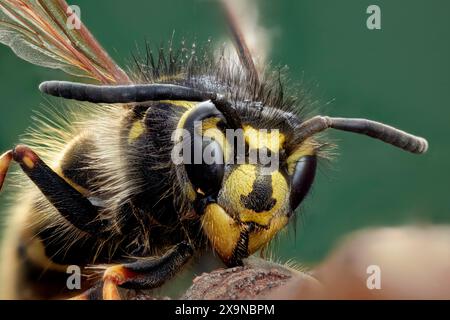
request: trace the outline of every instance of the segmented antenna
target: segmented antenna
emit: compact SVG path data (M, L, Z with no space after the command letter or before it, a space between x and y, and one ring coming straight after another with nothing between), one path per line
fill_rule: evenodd
M230 126L236 129L242 127L241 121L236 111L228 101L221 95L198 90L191 88L182 86L167 84L120 85L114 86L85 84L63 81L48 81L42 83L39 87L40 91L53 96L80 101L84 101L94 103L108 103L112 104L121 103L133 103L149 101L172 100L201 101L211 100L219 111L223 114Z
M63 81L48 81L42 83L39 87L40 91L53 96L80 101L85 101L95 103L127 103L151 101L166 100L176 100L199 101L214 100L217 94L200 91L195 89L182 86L166 84L120 85L115 86L103 85L97 85L78 83Z
M410 152L420 154L425 153L428 148L428 142L423 138L415 136L390 126L377 122L365 119L340 118L336 118L325 116L316 116L304 122L299 128L299 134L296 139L300 142L303 141L307 138L331 128L339 130L352 132L366 135Z

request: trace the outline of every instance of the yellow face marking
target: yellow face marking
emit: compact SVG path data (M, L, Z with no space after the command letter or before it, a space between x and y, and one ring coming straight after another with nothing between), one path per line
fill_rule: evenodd
M306 140L305 140L286 160L288 167L288 172L290 176L294 173L297 162L304 156L315 155L316 153L314 141L310 138Z
M246 142L250 148L255 149L260 149L265 147L273 152L278 152L283 147L285 140L285 136L277 130L273 130L269 132L266 130L261 130L253 128L252 126L246 125L244 128L244 137Z
M33 169L35 165L32 159L27 156L24 156L23 158L23 162L27 167L29 169Z
M270 241L288 222L288 218L285 216L278 216L271 220L270 226L267 230L263 230L256 232L250 234L248 248L249 254L252 254L258 250L264 245Z
M144 132L145 130L144 123L143 125L142 120L138 120L133 123L129 132L128 139L128 143L130 144L137 140Z
M203 229L214 249L216 251L223 261L227 262L231 259L238 243L241 233L244 229L244 227L238 224L226 213L222 207L217 204L211 204L206 208L205 213L202 217L202 223ZM289 219L285 216L278 216L273 218L268 229L263 229L249 234L249 238L248 251L250 255L258 250L272 239L281 229L285 227Z
M226 261L230 259L237 244L241 233L241 227L224 211L222 207L217 204L211 204L205 209L205 213L202 217L202 223L203 229L212 245L221 258Z
M274 207L270 211L260 212L256 212L250 209L241 206L242 210L240 214L240 217L243 222L253 222L257 223L261 225L268 225L271 221L275 214L282 208L285 203L288 191L288 186L285 179L279 171L275 171L271 173L272 183L272 198L276 200Z
M274 216L286 203L289 189L286 181L282 174L278 171L273 171L271 174L272 186L272 198L276 200L275 204L269 211L259 212L249 209L242 205L241 196L248 196L253 190L253 185L256 179L257 169L254 165L244 164L246 165L241 165L233 171L227 179L224 185L224 193L229 198L228 202L233 207L233 211L238 213L241 221L246 222L254 222L258 224L266 226L270 223Z

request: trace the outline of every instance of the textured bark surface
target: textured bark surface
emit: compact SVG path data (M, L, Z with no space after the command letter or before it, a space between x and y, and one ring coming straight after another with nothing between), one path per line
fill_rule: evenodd
M240 267L236 268L218 270L205 274L196 278L191 288L185 294L182 299L192 300L205 299L224 299L228 300L245 299L249 299L256 298L262 295L268 294L273 288L279 287L287 283L291 276L281 272L276 269L270 270L256 269L248 267Z
M344 241L320 264L310 273L301 272L287 267L257 258L248 258L245 267L226 269L219 269L212 272L203 274L193 280L193 285L183 294L182 299L227 299L236 300L259 299L450 299L450 227L438 226L440 227L413 227L385 228L361 231L351 235ZM373 266L379 270L380 288L374 288ZM147 300L151 297L139 297Z

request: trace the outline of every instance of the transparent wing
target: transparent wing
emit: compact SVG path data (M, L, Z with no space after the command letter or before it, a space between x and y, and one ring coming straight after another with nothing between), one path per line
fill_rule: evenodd
M69 74L92 79L105 84L124 84L132 82L126 74L109 56L79 19L70 6L63 0L0 0L0 42L10 47L17 56L34 64L50 68L61 69ZM73 27L69 27L68 21Z
M256 67L258 72L263 70L268 58L270 49L272 32L260 24L260 11L258 7L258 0L219 0L223 10L234 39L234 43L239 59L247 69L251 69ZM250 66L254 63L255 67Z

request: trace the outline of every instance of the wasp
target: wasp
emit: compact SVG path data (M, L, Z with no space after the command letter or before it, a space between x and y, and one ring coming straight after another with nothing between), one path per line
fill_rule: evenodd
M264 248L296 216L295 212L310 190L326 142L320 134L330 128L366 135L418 155L427 151L427 140L372 120L321 116L305 117L310 101L303 91L293 93L282 76L254 58L240 19L230 1L221 2L230 29L237 57L206 52L188 55L182 50L177 53L172 47L155 55L149 51L144 59L137 59L137 72L126 72L117 65L80 20L80 28L68 28L66 23L71 10L64 0L0 0L0 41L10 47L18 57L40 66L63 69L68 74L84 78L86 82L47 81L38 86L43 93L66 100L70 110L61 121L42 120L25 140L0 157L0 187L4 181L11 163L17 163L23 173L14 177L22 182L6 228L2 254L2 295L8 298L38 298L121 299L125 290L148 290L159 287L183 269L191 259L202 252L213 252L227 266L241 266L247 257ZM173 162L174 149L180 140L191 152L210 150L215 162ZM80 266L84 274L96 276L86 278L80 291L66 291L66 268L71 265ZM258 156L254 161L247 161L252 151L260 151L278 159L278 166L269 168ZM226 132L240 129L243 149L239 152ZM241 162L232 161L240 156Z

